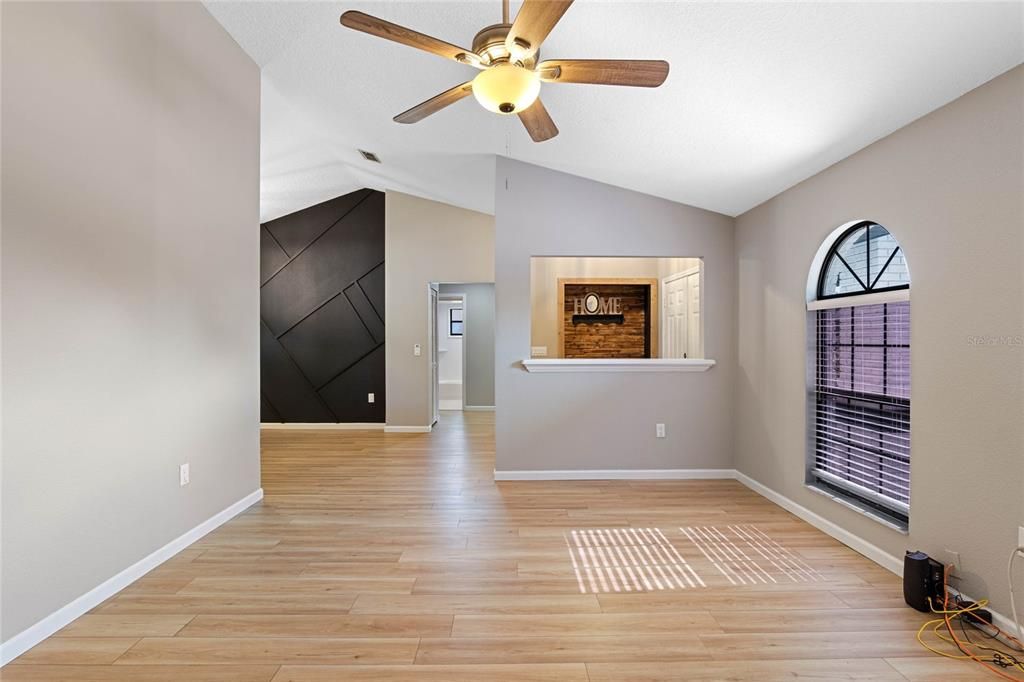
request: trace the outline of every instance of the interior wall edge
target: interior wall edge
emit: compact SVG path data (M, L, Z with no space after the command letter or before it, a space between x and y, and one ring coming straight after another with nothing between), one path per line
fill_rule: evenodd
M0 644L0 666L5 665L20 655L128 586L155 568L263 499L263 489L259 488L138 561L52 613Z

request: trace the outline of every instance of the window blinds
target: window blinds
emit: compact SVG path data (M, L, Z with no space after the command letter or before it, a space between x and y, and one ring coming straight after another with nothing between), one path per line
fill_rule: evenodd
M876 505L905 519L909 512L910 428L909 301L903 301L816 310L815 455L811 473L818 480Z

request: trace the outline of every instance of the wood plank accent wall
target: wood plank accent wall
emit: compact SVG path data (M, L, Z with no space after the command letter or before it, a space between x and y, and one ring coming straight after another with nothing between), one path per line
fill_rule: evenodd
M559 305L559 358L658 358L659 321L658 280L643 278L558 278ZM574 298L583 296L588 292L593 292L604 298L613 296L622 298L623 323L596 322L573 323Z
M265 422L331 423L338 422L381 423L385 422L384 307L384 193L363 189L262 224L261 227L261 421ZM368 403L368 393L375 393L375 403Z

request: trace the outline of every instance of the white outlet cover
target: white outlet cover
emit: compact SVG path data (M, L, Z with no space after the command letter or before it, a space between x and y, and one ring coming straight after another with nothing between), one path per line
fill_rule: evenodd
M190 480L190 465L187 463L180 465L180 470L179 472L180 476L179 480L180 486L184 487L189 484Z
M666 436L665 424L661 423L656 423L656 438L665 438Z
M960 553L957 551L948 548L944 550L949 562L953 567L953 573L958 574L962 573L961 557Z
M414 356L421 356L422 351L421 346L420 344L414 344L414 348L413 350Z
M531 346L531 357L539 358L540 357L547 357L547 346Z
M373 393L368 393L368 403L372 403L371 404L375 402L375 394Z

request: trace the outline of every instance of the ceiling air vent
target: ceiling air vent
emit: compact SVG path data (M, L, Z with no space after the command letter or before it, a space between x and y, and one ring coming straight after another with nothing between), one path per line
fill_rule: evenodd
M359 152L363 158L369 161L376 163L381 163L379 157L374 153L359 149Z

